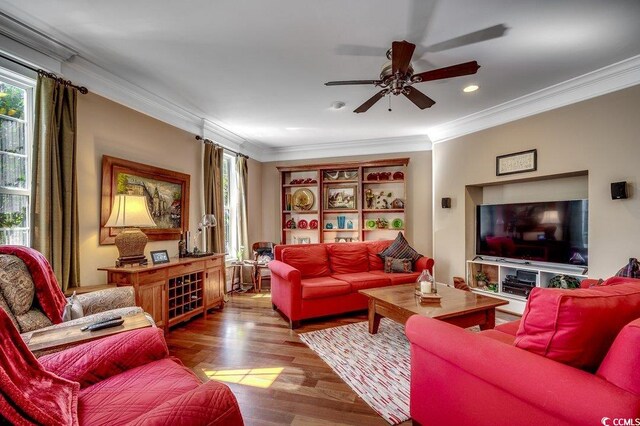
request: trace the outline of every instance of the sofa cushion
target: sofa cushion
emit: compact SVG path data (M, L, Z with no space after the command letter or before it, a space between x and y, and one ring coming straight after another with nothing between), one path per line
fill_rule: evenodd
M329 276L330 272L327 251L324 244L301 246L295 246L284 248L282 252L282 261L299 270L302 278L311 278L316 277Z
M327 245L327 249L329 256L330 267L333 274L338 274L362 272L366 272L369 270L368 251L366 245L361 243L340 243L336 244L331 244Z
M386 257L399 258L409 258L414 262L418 260L421 256L418 252L413 249L409 244L402 233L403 232L399 232L398 235L391 245L377 255L382 259L385 259Z
M488 330L480 331L478 334L484 337L490 338L504 343L510 345L514 345L515 335L508 334L494 329L490 329Z
M384 264L384 273L408 273L412 272L412 263L411 259L398 259L390 257L386 257Z
M515 321L511 321L503 324L497 325L494 329L501 332L508 334L512 336L516 336L517 333L520 326L521 320L517 320Z
M33 303L35 292L35 287L30 274L24 262L18 257L11 255L0 254L0 289L9 307L14 315L27 314Z
M13 314L5 300L4 297L0 291L0 309L4 310L5 312L16 328L16 329L20 330L20 327Z
M621 388L636 395L640 395L640 350L640 318L625 326L618 335L596 373L599 376Z
M392 244L393 240L384 240L382 241L375 241L366 243L367 246L369 262L369 271L378 270L383 270L384 266L384 260L377 255L383 251L387 248Z
M419 272L403 273L390 273L388 274L383 271L370 271L370 273L376 275L383 276L389 279L391 284L394 285L413 283L415 283L420 274Z
M640 280L629 279L628 283L595 288L571 290L536 288L532 290L516 336L515 346L572 366L594 372L606 354L619 331L629 322L640 317Z
M382 275L369 272L359 272L361 273L343 274L335 274L331 277L348 282L351 286L351 291L356 292L363 289L381 287L390 285L391 281L388 276L392 274L386 274Z
M351 285L347 282L330 277L319 277L315 278L309 278L301 280L302 294L302 299L311 299L343 295L351 292Z
M133 420L170 399L197 387L201 383L194 374L175 360L171 358L164 358L124 372L101 381L80 391L78 413L81 424L94 425L102 425L125 424Z
M36 330L53 325L52 324L51 320L44 315L40 310L34 308L30 310L23 314L15 315L15 319L19 325L19 329L21 333L25 333Z

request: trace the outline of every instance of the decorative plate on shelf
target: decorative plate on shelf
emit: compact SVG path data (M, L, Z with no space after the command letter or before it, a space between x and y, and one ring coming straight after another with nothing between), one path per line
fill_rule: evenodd
M377 226L377 224L375 220L367 220L366 223L366 227L369 229L375 229Z
M402 229L403 227L403 220L399 218L395 218L391 223L392 228L395 229Z
M313 206L315 199L313 192L305 188L296 190L293 194L292 199L292 206L294 210L310 210Z
M307 229L308 225L308 222L306 220L302 219L303 220L298 221L298 228L301 229Z
M403 180L404 178L404 173L402 171L398 171L393 174L393 179L396 180Z
M290 219L286 222L285 227L288 229L295 229L296 225L294 220L292 219Z
M309 228L312 229L317 229L318 227L318 220L314 219L309 222Z

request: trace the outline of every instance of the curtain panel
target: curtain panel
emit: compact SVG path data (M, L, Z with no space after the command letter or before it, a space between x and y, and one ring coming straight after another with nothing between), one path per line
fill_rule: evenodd
M225 253L225 230L224 209L222 195L222 172L223 152L222 148L209 143L205 143L204 148L204 188L205 214L214 214L217 220L217 226L210 228L204 228L206 244L206 250L210 252L221 253Z
M242 250L242 259L244 260L248 259L252 255L251 248L249 245L248 232L248 219L247 200L248 178L248 167L247 160L244 156L238 155L236 158L236 179L238 192L237 209L237 228L238 244Z
M78 201L76 164L77 110L77 90L48 77L40 75L37 81L35 103L34 142L33 146L31 214L32 236L31 245L48 259L63 290L79 285Z

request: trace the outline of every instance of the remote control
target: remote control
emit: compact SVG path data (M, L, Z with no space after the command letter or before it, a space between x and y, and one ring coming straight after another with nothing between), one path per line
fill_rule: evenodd
M113 320L111 321L98 323L93 325L89 326L88 331L96 331L108 328L119 326L123 324L124 323L124 319L116 319L118 320Z
M91 323L84 326L79 330L83 331L87 331L92 326L121 319L123 317L119 316L112 316L114 317L109 317L104 319L97 322Z

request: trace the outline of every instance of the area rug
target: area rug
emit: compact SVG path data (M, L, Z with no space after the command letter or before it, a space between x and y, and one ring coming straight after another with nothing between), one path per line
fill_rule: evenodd
M299 334L299 338L315 352L370 406L383 418L393 426L409 419L410 381L410 345L404 333L404 326L386 318L382 318L378 333L374 335L369 334L367 321L307 333ZM479 331L479 327L471 327L471 331ZM505 323L497 318L496 323Z

